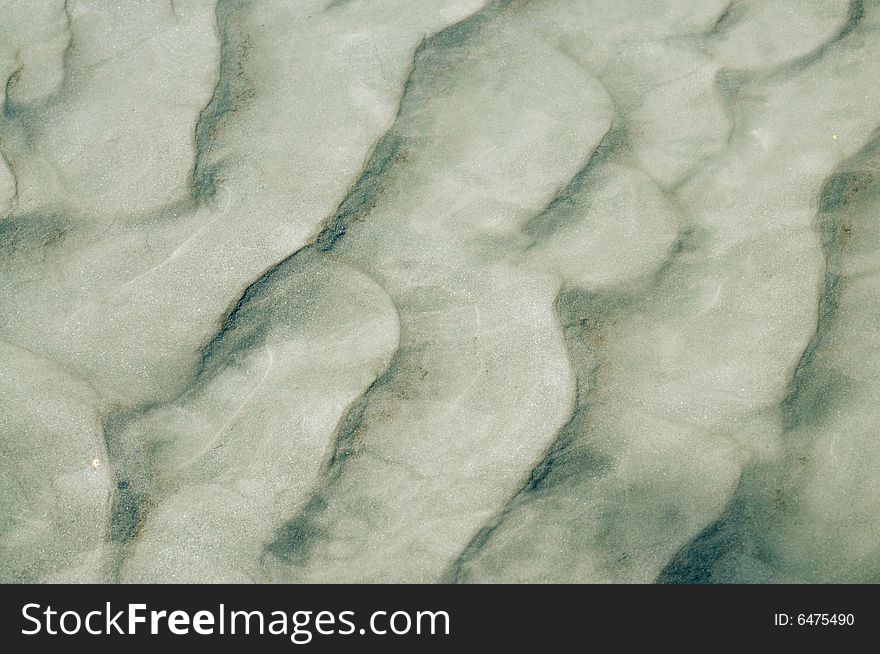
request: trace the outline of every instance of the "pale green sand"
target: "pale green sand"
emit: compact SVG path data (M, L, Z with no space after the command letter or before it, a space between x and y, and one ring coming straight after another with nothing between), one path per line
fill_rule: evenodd
M0 396L0 577L1 581L276 582L879 582L880 561L880 2L873 0L499 0L191 0L130 2L21 0L0 2Z

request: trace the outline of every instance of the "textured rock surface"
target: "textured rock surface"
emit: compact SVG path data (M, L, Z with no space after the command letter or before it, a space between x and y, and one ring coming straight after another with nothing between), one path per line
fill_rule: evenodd
M123 2L0 2L0 404L0 581L38 581L879 582L880 556L880 3L873 0L648 0L614 3L586 0L306 0Z

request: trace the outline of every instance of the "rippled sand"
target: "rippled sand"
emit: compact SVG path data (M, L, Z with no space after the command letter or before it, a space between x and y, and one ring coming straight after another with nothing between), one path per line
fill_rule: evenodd
M0 357L0 580L139 582L879 582L880 569L880 3L874 0L548 0L100 1L0 1Z

